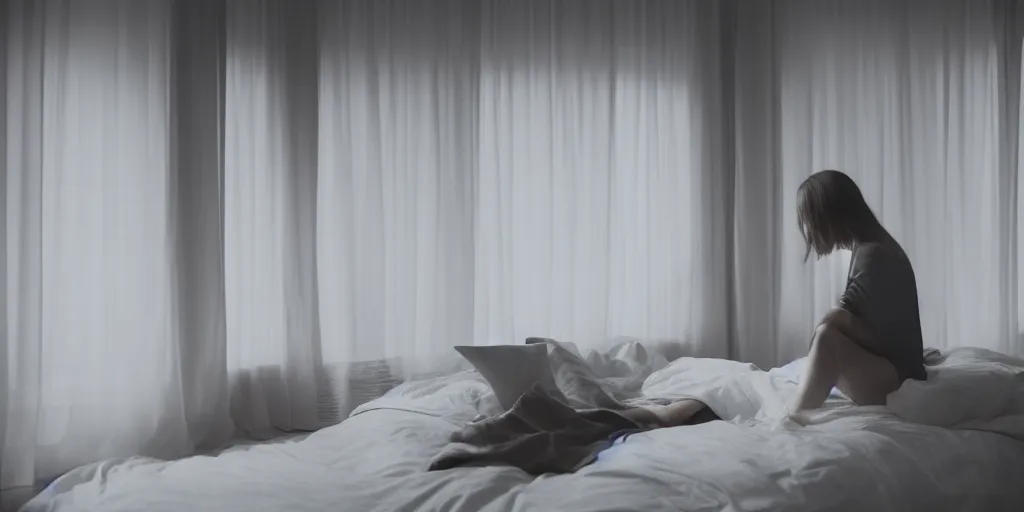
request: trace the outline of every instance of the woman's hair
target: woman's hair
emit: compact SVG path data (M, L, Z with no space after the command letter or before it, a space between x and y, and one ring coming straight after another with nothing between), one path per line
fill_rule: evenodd
M842 172L834 170L825 170L811 175L799 187L797 193L797 214L800 231L806 243L805 262L813 251L819 258L839 249L851 249L855 243L877 234L881 226L870 208L865 201L859 188L851 178Z

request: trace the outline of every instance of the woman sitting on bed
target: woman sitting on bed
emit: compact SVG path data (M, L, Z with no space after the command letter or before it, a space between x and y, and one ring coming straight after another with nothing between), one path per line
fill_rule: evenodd
M811 175L798 189L798 217L800 229L807 244L806 259L812 251L820 258L837 249L849 249L853 252L845 291L840 298L838 307L827 313L815 329L806 371L791 409L795 412L820 408L834 385L857 405L884 405L888 394L898 389L905 379L926 380L923 362L923 345L915 275L910 261L900 245L877 220L853 180L840 171L828 170Z
M884 405L888 394L898 389L906 378L926 380L915 275L910 261L900 245L880 224L852 179L841 171L827 170L811 175L799 186L797 208L799 227L806 243L805 262L812 252L819 258L839 249L847 249L853 252L845 290L837 307L826 314L814 330L806 371L801 380L791 411L797 413L821 407L834 386L858 405ZM683 400L666 406L649 409L663 426L685 425L705 405L693 400Z

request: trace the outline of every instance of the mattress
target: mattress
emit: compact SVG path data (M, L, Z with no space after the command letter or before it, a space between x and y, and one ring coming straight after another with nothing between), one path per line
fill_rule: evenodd
M140 458L106 461L79 468L61 477L25 507L25 511L326 511L576 511L679 510L910 511L1024 510L1024 442L1015 436L1014 393L998 398L1000 412L978 409L979 395L970 400L949 400L958 417L925 411L912 421L913 408L888 407L858 408L837 399L805 425L772 414L766 396L796 385L784 372L763 372L749 365L715 360L685 359L651 372L643 383L643 392L664 395L697 395L718 407L724 421L636 433L601 453L597 461L573 474L532 476L512 467L467 467L428 473L428 461L444 447L450 435L471 420L494 412L494 398L487 383L472 371L406 384L356 410L348 420L300 439L241 447L212 456L198 456L171 462ZM946 375L925 389L949 394L949 385L965 383ZM975 364L994 368L1002 363L972 356ZM933 408L939 393L913 402ZM973 403L974 412L964 412L959 404ZM1011 367L1011 379L1020 380L1021 372ZM990 378L983 386L1010 382ZM712 382L695 388L693 382Z

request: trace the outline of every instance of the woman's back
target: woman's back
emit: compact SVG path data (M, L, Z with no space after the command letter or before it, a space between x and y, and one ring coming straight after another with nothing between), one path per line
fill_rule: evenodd
M849 272L846 290L840 300L840 306L862 321L871 334L870 339L856 340L864 349L888 360L893 364L901 382L908 378L926 380L923 362L923 344L915 274L910 261L898 243L892 240L889 244L869 243L855 246Z

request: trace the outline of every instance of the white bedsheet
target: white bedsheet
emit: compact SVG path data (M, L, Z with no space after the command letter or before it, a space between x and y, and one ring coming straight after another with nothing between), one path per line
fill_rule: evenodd
M728 421L635 434L603 453L597 462L574 474L531 477L516 469L504 467L461 468L440 472L425 472L426 464L461 424L496 406L487 385L472 371L406 385L356 411L351 419L297 441L240 448L212 457L195 457L170 463L140 458L100 463L69 472L26 506L26 510L181 511L388 511L443 510L468 511L777 510L968 511L1024 510L1024 443L1004 434L922 425L896 415L953 426L1015 432L1014 408L1021 403L1019 360L992 361L989 352L953 352L928 385L902 389L894 395L894 408L854 408L837 401L802 428L785 419L784 399L795 383L789 376L727 361L682 359L652 374L644 384L644 393L653 396L700 396ZM919 410L943 406L941 393L954 389L976 395L975 400L951 397L947 414Z

